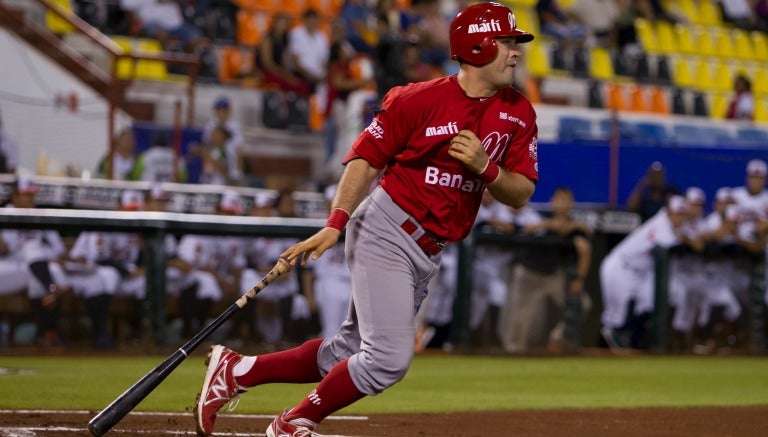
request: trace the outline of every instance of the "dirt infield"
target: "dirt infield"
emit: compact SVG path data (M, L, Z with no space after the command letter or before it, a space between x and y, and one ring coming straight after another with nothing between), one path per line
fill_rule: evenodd
M399 414L330 418L323 423L318 432L343 436L446 437L530 436L553 437L609 436L632 437L666 436L725 437L740 437L768 435L768 406L753 407L679 408L525 410L439 414ZM94 412L2 411L0 415L0 437L47 437L90 436L86 426ZM115 426L107 435L133 435L148 436L195 435L192 414L169 414L131 413ZM223 415L218 422L215 436L263 436L270 419L264 416L236 415Z

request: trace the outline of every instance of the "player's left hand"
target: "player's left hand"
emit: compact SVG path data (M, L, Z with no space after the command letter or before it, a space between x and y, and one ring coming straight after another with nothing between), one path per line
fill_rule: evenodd
M281 257L286 259L293 267L299 259L301 265L305 265L311 256L313 260L318 259L323 253L337 242L340 236L341 232L335 228L325 227L307 239L295 244L282 253Z
M489 158L483 147L481 140L471 131L466 129L460 131L451 141L448 151L449 155L455 159L463 163L467 169L475 173L480 174L486 168Z

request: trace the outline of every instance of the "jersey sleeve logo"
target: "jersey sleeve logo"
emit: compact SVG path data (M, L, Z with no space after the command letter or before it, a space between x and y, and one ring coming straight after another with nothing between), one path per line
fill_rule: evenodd
M383 127L379 123L378 119L374 118L370 124L365 130L376 139L383 139L384 131Z

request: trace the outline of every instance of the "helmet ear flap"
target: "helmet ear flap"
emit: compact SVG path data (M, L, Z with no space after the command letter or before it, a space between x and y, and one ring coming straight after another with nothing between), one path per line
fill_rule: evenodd
M485 37L479 44L472 47L472 63L476 65L482 65L492 61L496 56L498 49L496 42L493 37Z

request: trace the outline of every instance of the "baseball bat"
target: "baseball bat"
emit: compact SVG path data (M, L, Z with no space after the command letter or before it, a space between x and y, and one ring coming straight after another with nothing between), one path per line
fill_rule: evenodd
M291 270L291 266L287 260L280 258L273 268L251 289L243 295L214 320L197 333L174 353L145 375L89 421L88 428L92 435L100 437L108 431L133 409L151 392L193 351L212 333L237 311L242 308L262 290L274 280Z

